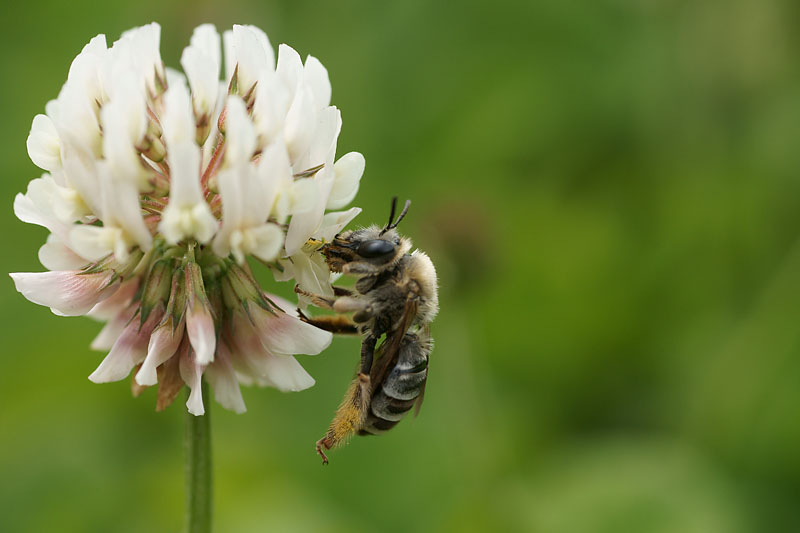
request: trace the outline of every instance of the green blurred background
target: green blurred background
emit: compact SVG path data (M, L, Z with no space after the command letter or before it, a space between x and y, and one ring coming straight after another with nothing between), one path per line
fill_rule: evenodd
M661 1L653 0L398 2L342 1L108 2L8 2L0 27L2 127L2 272L42 270L35 257L46 231L14 219L12 197L41 172L26 158L25 141L32 119L58 92L73 56L98 32L114 40L125 29L155 20L162 25L162 58L174 67L195 25L211 21L221 29L248 22L327 65L344 122L338 153L360 150L368 166L356 204L365 208L357 223L384 222L391 195L414 200L402 229L433 257L440 271L442 312L432 328L436 341L424 410L382 438L357 438L324 469L312 450L340 399L357 358L358 339L338 339L325 355L301 358L318 385L299 394L247 388L245 416L212 406L217 532L265 531L771 532L800 530L800 127L800 5L792 0ZM0 357L0 530L5 531L179 531L183 525L182 402L157 415L153 390L132 400L128 382L98 386L85 379L104 356L87 348L100 325L88 319L64 319L23 300L9 279L0 284L3 353Z

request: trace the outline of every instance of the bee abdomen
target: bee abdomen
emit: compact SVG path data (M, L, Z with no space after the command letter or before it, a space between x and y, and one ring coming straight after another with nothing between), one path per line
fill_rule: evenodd
M395 367L387 378L382 387L382 392L390 398L398 400L413 400L418 396L427 377L427 361L426 368L418 372L404 371Z
M358 434L380 434L394 427L412 408L421 392L427 377L428 355L430 351L430 343L426 341L421 341L416 334L407 334L404 339L399 352L397 362L373 396L371 401L369 414L365 425Z

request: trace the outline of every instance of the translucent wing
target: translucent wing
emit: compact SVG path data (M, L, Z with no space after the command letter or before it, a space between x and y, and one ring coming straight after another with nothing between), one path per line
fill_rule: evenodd
M397 361L401 344L404 337L411 326L417 314L417 304L413 295L409 295L406 301L403 313L397 327L393 331L389 333L384 341L377 350L376 356L376 362L374 363L370 373L373 393L382 383Z

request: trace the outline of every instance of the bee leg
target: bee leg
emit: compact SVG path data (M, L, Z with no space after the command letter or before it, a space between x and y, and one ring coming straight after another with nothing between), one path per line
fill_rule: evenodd
M359 333L357 325L348 317L344 315L329 315L311 318L304 314L302 310L297 308L298 318L302 321L315 326L321 329L337 334L345 334L354 335Z
M351 297L341 297L336 299L333 305L333 310L339 313L355 313L353 318L357 322L363 322L369 319L372 314L372 306L366 301L362 299Z
M316 294L302 289L299 285L295 285L294 290L295 293L308 297L313 305L320 308L327 309L332 309L335 302L335 298L331 298L321 295Z
M381 267L369 264L363 263L346 263L342 268L342 273L346 275L352 275L361 276L375 274L379 273L381 271Z
M351 290L343 287L333 286L333 289L335 296L353 296L354 292Z
M329 462L327 455L323 452L323 446L326 449L330 449L330 446L326 446L324 438L317 441L315 447L317 454L321 457L323 461L323 465L327 465Z
M316 452L323 458L323 464L328 464L328 459L324 452L344 443L353 433L361 429L367 416L371 397L371 385L370 374L377 337L370 335L364 339L362 343L360 372L351 383L346 394L333 419L325 436L316 443Z
M345 313L354 312L361 316L370 315L364 320L356 320L360 322L366 321L372 313L372 308L370 304L360 298L352 296L343 296L336 298L331 298L309 292L296 285L294 288L295 293L308 297L313 305L325 309L330 309L340 313Z
M374 353L378 337L375 335L369 335L362 340L361 357L361 366L360 373L368 376L369 377L372 366Z

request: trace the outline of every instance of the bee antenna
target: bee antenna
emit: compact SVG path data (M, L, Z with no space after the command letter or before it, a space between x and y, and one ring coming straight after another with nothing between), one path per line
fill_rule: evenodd
M380 236L387 231L396 228L397 226L407 213L410 206L411 202L410 200L406 200L404 207L397 219L393 221L395 212L396 212L397 197L393 197L392 202L389 221L386 227L381 231Z
M409 209L411 202L410 200L406 200L405 204L403 209L398 217L392 225L391 228L396 228L397 226L400 222L406 215Z
M390 212L390 216L386 226L384 228L380 233L380 236L387 231L392 228L392 224L395 214L398 197L394 196L392 200Z

